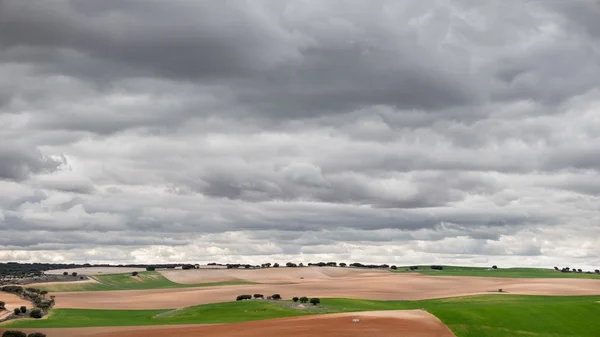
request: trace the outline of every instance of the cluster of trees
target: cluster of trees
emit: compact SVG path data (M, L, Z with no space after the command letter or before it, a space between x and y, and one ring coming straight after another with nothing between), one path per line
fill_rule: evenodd
M337 263L335 262L319 262L317 263L308 263L308 266L312 266L325 267L325 266L332 267L336 267L337 265ZM344 262L344 266L346 265ZM341 264L340 265L341 267Z
M304 304L308 302L309 302L314 305L320 304L320 299L318 298L311 298L309 301L308 297L304 296L299 298L298 297L294 297L291 299L295 302L299 302Z
M386 264L376 265L366 265L356 262L350 264L350 267L361 268L368 268L373 269L377 268L388 269L390 266Z
M581 269L567 267L561 268L559 270L559 268L555 266L554 268L557 272L558 271L565 273L582 273L585 272ZM600 270L597 269L593 272L599 274L600 274ZM587 271L586 274L592 274L592 272L591 271Z
M433 265L429 267L433 270L443 270L443 266L435 265Z
M39 332L31 333L28 335L22 331L8 330L9 331L5 331L2 335L2 337L46 337L46 335L42 333Z
M239 295L236 297L236 301L247 300L249 300L253 298L253 296L248 294L242 294L244 295ZM282 298L280 294L274 294L272 295L267 297L267 299L271 300L281 300ZM264 299L264 295L262 294L254 294L254 299Z
M26 288L19 286L4 286L0 288L1 292L2 291L14 294L22 298L26 299L30 301L37 307L30 311L30 317L35 318L42 318L45 312L55 304L54 296L53 295L49 301L45 298L48 293L46 290L42 290L35 288L30 287ZM27 310L24 306L19 309L15 309L15 314L24 314Z

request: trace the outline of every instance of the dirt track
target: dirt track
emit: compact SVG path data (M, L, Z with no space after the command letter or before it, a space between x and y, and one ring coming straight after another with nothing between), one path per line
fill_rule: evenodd
M238 295L259 293L267 295L277 293L288 299L294 296L336 297L384 300L414 300L468 295L495 292L501 287L506 293L519 294L550 295L600 295L600 281L588 279L520 279L477 277L451 277L429 276L418 274L397 274L384 272L382 273L365 273L349 276L349 274L312 277L298 278L285 284L280 283L281 279L272 278L256 279L256 281L270 284L168 289L109 291L91 292L53 293L56 297L56 308L138 309L170 309L201 304L231 301ZM315 273L311 270L320 268L305 268L308 273ZM316 272L328 274L330 271L320 271ZM237 271L242 274L249 271ZM189 271L179 271L184 274Z
M219 337L223 336L234 337L290 336L299 337L330 336L348 337L369 336L385 337L400 336L423 337L451 337L455 336L444 324L435 317L424 311L418 310L396 311L349 313L278 319L230 324L216 325L136 327L81 328L67 329L24 329L28 333L35 331L42 331L49 337L76 336L89 337L114 337L119 336L142 337L176 336L181 337ZM351 321L355 318L361 319L357 324Z

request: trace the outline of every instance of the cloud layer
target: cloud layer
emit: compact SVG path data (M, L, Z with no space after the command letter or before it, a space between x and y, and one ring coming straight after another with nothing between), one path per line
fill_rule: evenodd
M600 25L600 7L596 1L549 2L545 1L442 1L422 3L411 1L170 1L50 1L4 0L0 7L0 261L138 262L240 262L341 260L403 264L432 263L563 266L587 268L600 265L599 229L600 213Z

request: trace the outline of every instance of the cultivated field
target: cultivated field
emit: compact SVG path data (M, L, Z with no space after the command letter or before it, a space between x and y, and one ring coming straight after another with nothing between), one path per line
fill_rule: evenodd
M161 336L166 335L189 336L319 336L323 335L354 336L369 334L379 336L536 336L600 336L600 325L596 319L600 313L600 280L591 278L547 277L548 273L563 274L549 270L536 269L502 270L448 268L442 271L391 272L387 270L325 267L275 268L251 270L224 269L220 270L166 270L158 272L141 272L135 277L129 272L110 275L97 273L92 282L77 282L44 285L56 299L56 305L47 318L40 320L17 320L0 325L0 329L14 329L45 332L49 336ZM261 300L235 301L237 294L281 294L283 300ZM319 297L320 305L301 305L290 300L293 296ZM447 274L487 273L478 277Z

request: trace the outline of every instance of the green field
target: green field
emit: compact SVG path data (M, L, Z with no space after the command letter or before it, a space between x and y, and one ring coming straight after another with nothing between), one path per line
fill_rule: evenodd
M470 267L448 266L443 266L443 270L431 270L429 265L419 266L418 270L411 271L408 266L404 266L400 267L396 270L389 270L396 273L416 272L427 275L446 276L468 276L491 277L522 278L575 278L600 279L600 274L570 273L563 273L553 269L531 268L505 268L493 269L485 267Z
M119 274L96 275L92 277L99 283L83 282L70 282L59 284L54 284L43 286L38 286L38 288L52 292L90 291L125 290L148 289L180 288L217 286L248 284L254 284L251 282L242 281L224 282L204 283L200 284L180 284L171 281L158 272L152 271L141 272L136 276L131 276L131 273Z
M600 337L600 323L597 319L600 315L600 296L579 296L573 297L505 295L482 295L419 301L380 301L345 299L323 299L319 310L307 312L291 308L286 300L281 302L253 301L231 302L190 307L161 317L154 317L167 310L101 310L53 309L48 319L15 321L2 325L3 328L33 328L111 326L177 324L226 323L324 313L383 310L425 309L440 319L459 337L512 337L517 336L542 337Z

